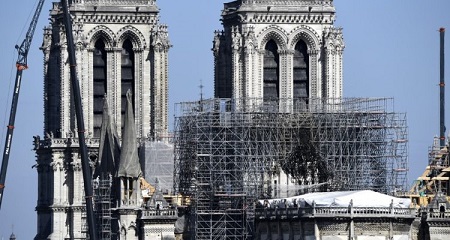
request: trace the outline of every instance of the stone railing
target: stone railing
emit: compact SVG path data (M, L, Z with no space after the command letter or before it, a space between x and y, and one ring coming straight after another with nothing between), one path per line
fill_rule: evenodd
M428 212L427 215L427 219L443 219L450 220L450 212Z
M346 217L350 218L359 217L396 217L415 218L416 214L416 209L402 208L380 207L313 207L301 208L303 207L296 208L290 207L292 208L257 208L255 213L257 219L292 219L304 217ZM450 215L447 216L450 218Z
M77 147L79 147L79 139L77 138L72 137L62 138L44 137L42 140L39 136L35 136L34 139L34 147L35 151L36 149L51 148L49 147L56 148ZM91 138L87 137L86 140L85 138L87 147L92 147L97 148L99 145L99 138Z
M176 219L178 216L177 209L166 209L158 210L154 209L151 209L147 210L142 210L141 217L143 219Z
M284 5L282 6L289 5L301 5L305 6L318 5L325 5L329 6L333 4L331 0L311 0L307 1L303 0L242 0L243 5L244 4L261 4L280 5Z
M145 5L153 5L155 4L155 0L74 0L74 3L77 4L99 5Z

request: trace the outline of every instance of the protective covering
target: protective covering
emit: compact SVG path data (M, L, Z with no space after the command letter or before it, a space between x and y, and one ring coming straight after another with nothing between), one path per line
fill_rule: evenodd
M398 198L368 190L361 190L359 191L348 191L326 192L311 193L293 197L282 199L260 200L261 205L268 201L271 204L284 202L288 205L297 202L301 206L305 206L307 205L312 206L314 201L317 207L348 207L352 203L353 207L390 207L392 202L394 208L409 208L411 201L410 199L402 198Z
M118 177L129 177L138 178L141 173L141 168L140 166L138 152L134 117L131 96L131 92L128 90L126 95L127 99L124 126L124 130L122 138L122 147L120 157L120 161L118 171Z
M102 121L100 140L99 151L99 163L94 173L94 178L102 174L110 174L112 175L116 172L117 166L116 164L119 162L120 150L120 146L116 130L116 126L113 121L111 121L107 99L105 97L104 101Z
M162 142L144 141L141 146L141 153L140 158L142 162L142 168L144 172L145 179L151 184L158 187L163 193L169 193L173 188L174 155L174 151L173 144Z

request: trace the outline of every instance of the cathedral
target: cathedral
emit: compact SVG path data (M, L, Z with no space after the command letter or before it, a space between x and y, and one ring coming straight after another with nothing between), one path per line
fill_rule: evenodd
M223 29L212 34L214 62L214 99L194 102L175 118L174 143L169 141L168 114L168 52L171 47L167 26L159 22L160 11L155 0L71 0L70 7L76 51L77 64L86 129L86 140L92 173L97 228L100 239L264 239L267 234L283 240L282 234L295 234L295 226L284 231L282 224L262 223L256 228L258 217L268 216L266 210L258 212L256 206L261 198L281 198L298 192L305 186L329 191L369 189L388 193L404 184L405 175L387 167L407 164L402 149L405 128L395 114L383 115L385 100L347 100L343 99L343 51L345 47L342 30L334 26L336 11L332 0L236 0L225 3L222 13ZM52 3L49 26L44 29L44 38L41 48L44 55L44 137L36 136L34 140L38 173L37 230L35 240L88 239L84 190L73 96L70 81L67 45L60 3ZM303 231L302 236L319 236L319 227L312 233ZM399 140L398 149L391 149L393 140ZM382 155L397 150L398 156ZM382 111L368 112L366 107Z

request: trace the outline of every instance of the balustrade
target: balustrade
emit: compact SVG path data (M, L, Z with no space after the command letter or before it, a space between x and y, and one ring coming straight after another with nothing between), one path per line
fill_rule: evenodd
M262 219L288 219L306 217L369 217L373 216L380 217L396 217L401 216L414 218L416 215L416 210L407 208L379 207L354 207L351 206L347 207L315 207L305 208L301 207L275 208L256 208L256 217ZM432 215L437 217L443 215L440 213L436 213ZM446 218L450 218L450 213L446 213L445 216Z

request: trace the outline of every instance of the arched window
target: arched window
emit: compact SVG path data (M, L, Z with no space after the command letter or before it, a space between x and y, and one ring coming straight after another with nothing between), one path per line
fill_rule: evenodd
M309 56L307 50L307 46L304 41L300 40L295 46L293 66L293 94L294 102L297 104L301 102L307 102L309 97Z
M278 49L277 45L274 40L270 40L265 47L264 62L263 82L264 86L263 93L264 102L274 101L279 98L279 58Z
M107 58L106 54L104 40L100 39L95 42L93 57L93 99L93 117L94 115L93 131L94 137L100 137L100 134L102 122L103 108L104 98L107 92L107 63Z
M135 79L134 70L135 66L133 46L130 40L128 39L122 44L121 61L121 102L122 128L123 130L126 104L126 94L128 90L131 90L132 95L134 99ZM134 101L133 99L133 107L134 105Z

